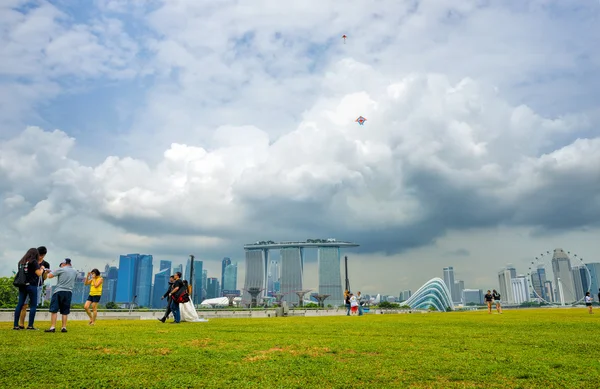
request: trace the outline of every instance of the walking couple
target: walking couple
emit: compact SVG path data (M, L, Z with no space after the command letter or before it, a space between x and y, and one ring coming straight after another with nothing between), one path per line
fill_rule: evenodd
M207 321L204 319L200 319L195 309L191 298L192 288L187 281L181 279L182 273L178 272L170 277L168 290L160 299L168 298L168 304L164 316L158 320L165 323L171 313L173 313L174 321L170 324L177 324L182 321L187 322L198 322Z

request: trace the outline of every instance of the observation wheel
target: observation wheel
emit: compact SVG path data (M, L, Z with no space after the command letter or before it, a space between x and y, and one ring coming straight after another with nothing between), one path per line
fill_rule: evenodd
M584 263L582 258L576 254L570 251L565 251L559 248L552 251L547 251L536 256L535 260L531 261L528 274L528 281L531 293L540 303L552 305L575 305L583 302L586 293L590 291L591 283L591 275L588 268Z

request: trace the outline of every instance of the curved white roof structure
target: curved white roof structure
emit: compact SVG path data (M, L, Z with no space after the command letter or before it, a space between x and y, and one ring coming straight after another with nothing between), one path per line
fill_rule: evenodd
M409 306L414 309L427 309L431 306L433 306L439 311L445 311L449 308L454 311L454 304L453 304L450 292L442 279L436 277L428 281L421 287L407 300L403 304Z

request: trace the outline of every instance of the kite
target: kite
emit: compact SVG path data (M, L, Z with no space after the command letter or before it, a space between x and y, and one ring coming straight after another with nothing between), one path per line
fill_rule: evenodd
M343 41L344 39L344 45L346 42L346 38L348 37L344 34L343 36L342 34Z
M367 119L361 116L359 116L355 121L359 123L361 125L365 124L364 123Z

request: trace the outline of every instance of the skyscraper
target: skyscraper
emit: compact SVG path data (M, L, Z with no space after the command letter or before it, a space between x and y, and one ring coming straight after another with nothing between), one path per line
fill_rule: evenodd
M456 280L455 283L455 292L458 298L457 299L455 302L456 303L464 302L462 301L464 286L464 281L462 280Z
M473 305L471 304L479 305L483 304L483 297L484 295L482 290L480 289L463 289L462 296L463 303L465 306L468 305Z
M264 249L249 249L245 251L245 276L244 289L255 288L266 288L266 265L268 262L268 250ZM243 299L248 301L252 300L250 294L245 290L243 294Z
M172 274L174 274L178 272L182 273L183 276L183 265L181 264L178 265L173 268L173 270Z
M201 299L199 300L204 301L202 300L206 299L207 293L207 270L202 270L202 274L201 289L199 289L199 290L201 294Z
M590 281L588 277L588 268L584 265L577 266L572 266L572 274L574 282L574 287L576 302L584 299L585 293L589 291L590 285Z
M340 247L320 247L318 250L318 264L319 294L328 294L330 295L326 300L326 304L334 306L338 306L343 304L343 296L342 281L340 265Z
M279 271L278 262L275 260L271 260L269 264L268 270L267 281L267 294L268 296L272 296L276 291L275 290L275 283L279 281Z
M108 302L115 302L116 298L116 294L118 277L118 268L113 266L106 265L103 284L103 289L101 298L100 303L105 304Z
M514 304L521 304L529 301L530 292L529 291L529 285L525 276L520 274L518 277L511 279L511 284L513 299Z
M594 296L598 293L599 293L600 283L600 263L589 263L585 265L587 267L590 274L591 283L590 284L590 291L593 297Z
M294 292L302 290L303 270L303 247L284 247L286 248L281 248L280 253L281 270L280 281L281 292L284 293L283 299L284 301L293 302L297 301L297 297Z
M219 297L219 283L218 279L214 277L207 278L206 298L209 299Z
M512 284L511 280L516 278L516 269L510 264L509 264L498 273L499 283L499 291L501 295L501 300L509 304L514 304L515 301Z
M454 271L452 266L449 267L447 267L443 268L444 283L445 283L448 289L451 293L451 297L453 301L454 302L458 302L456 301L461 299L457 298L455 282L454 275Z
M171 272L172 262L168 260L161 260L160 263L159 267L159 271L161 271L167 269L168 269L168 273L171 274Z
M139 254L129 254L125 255L121 255L119 262L118 278L116 298L116 302L121 303L131 303L136 293L137 278L138 272L137 270L138 266Z
M153 267L153 259L152 255L147 255L143 254L138 256L137 280L135 289L136 291L137 299L136 301L139 307L150 307Z
M531 279L534 292L536 298L541 298L546 301L550 301L546 292L545 284L547 280L546 279L546 272L544 266L540 264L537 268L531 275Z
M170 266L167 268L165 268L156 273L154 277L153 295L152 302L152 308L159 309L166 308L169 299L161 299L166 291L168 290L168 284L170 275Z
M554 275L554 282L557 292L557 301L562 303L561 296L561 291L565 303L571 303L576 301L575 287L573 277L570 259L567 254L562 249L558 248L554 250L552 261L552 267Z
M231 260L229 257L225 257L222 259L221 268L221 281L220 285L223 287L222 289L226 290L224 287L225 283L225 270L227 266L231 264Z
M227 265L224 271L224 275L223 279L224 279L222 286L222 291L228 290L229 291L233 290L237 290L237 263Z

